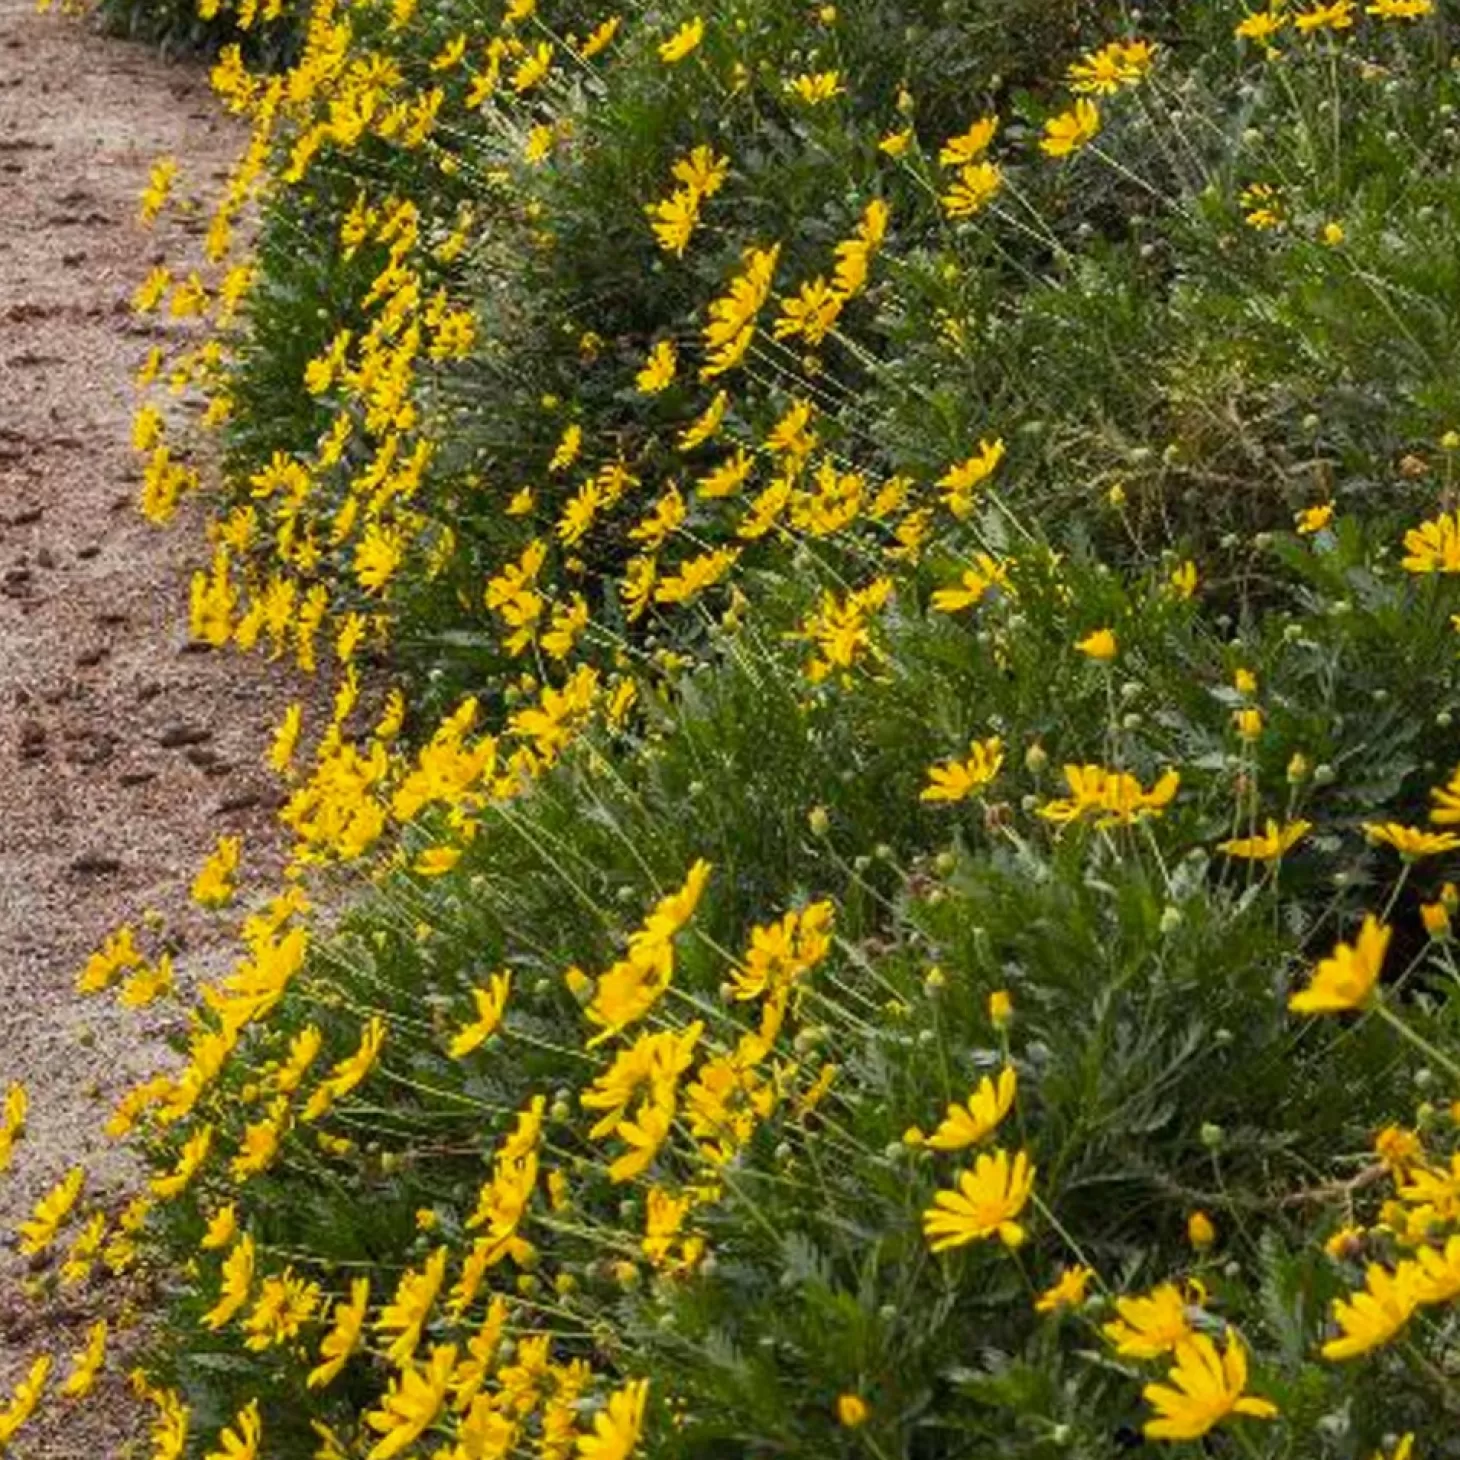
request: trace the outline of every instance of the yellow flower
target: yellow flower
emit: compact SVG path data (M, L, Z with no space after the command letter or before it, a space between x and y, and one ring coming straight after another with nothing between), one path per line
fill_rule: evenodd
M979 159L986 152L997 131L999 123L998 117L990 115L976 120L965 133L949 138L940 149L939 158L940 164L947 167L962 167Z
M870 1409L865 1400L855 1393L843 1393L836 1399L836 1413L839 1424L846 1428L855 1428L865 1423L870 1414Z
M230 1163L230 1172L237 1181L242 1182L268 1169L277 1155L288 1112L287 1097L279 1096L272 1102L267 1117L248 1124L243 1131L238 1151Z
M601 23L584 41L579 53L582 59L590 59L599 54L611 44L621 24L621 17L613 16Z
M636 387L643 394L657 394L666 389L674 380L677 367L677 352L673 342L666 340L657 343L653 348L644 366L636 376Z
M1264 45L1268 45L1272 37L1287 24L1287 16L1273 11L1258 11L1244 18L1234 29L1234 35L1239 38L1253 40Z
M1118 652L1118 642L1115 633L1106 627L1092 632L1076 643L1075 647L1090 658L1100 662L1107 662L1114 659Z
M476 988L472 991L477 1013L476 1020L460 1029L452 1041L449 1051L452 1058L459 1059L479 1047L493 1034L500 1024L507 999L510 992L511 972L505 969L492 976L489 989Z
M370 1279L363 1277L352 1280L350 1300L346 1303L337 1304L333 1313L334 1325L321 1342L320 1353L321 1363L309 1371L306 1382L309 1389L326 1387L342 1370L359 1343L367 1310L370 1288Z
M1377 1263L1367 1268L1365 1289L1355 1293L1351 1300L1335 1299L1332 1305L1332 1315L1343 1335L1324 1344L1321 1355L1328 1360L1341 1360L1365 1353L1388 1342L1404 1327L1419 1301L1415 1288L1416 1270L1403 1265L1393 1274Z
M980 212L999 191L1003 183L1003 172L998 164L985 160L964 165L959 171L957 179L941 199L946 212L953 218L969 218Z
M1366 7L1367 13L1385 20L1408 20L1417 19L1433 13L1434 5L1433 0L1375 0ZM1393 1460L1400 1460L1398 1450ZM1412 1436L1407 1438L1412 1441Z
M330 1075L315 1091L305 1106L301 1118L308 1123L326 1112L335 1101L352 1091L368 1074L373 1067L385 1039L385 1024L379 1016L373 1016L362 1031L359 1047L353 1054L338 1062L332 1069Z
M1401 566L1408 571L1419 574L1460 572L1460 513L1447 513L1427 521L1406 532L1404 539L1406 555L1401 561Z
M1440 825L1460 825L1460 769L1457 769L1446 786L1433 788L1430 793L1435 804L1430 813L1430 821Z
M1451 931L1451 911L1443 900L1430 903L1422 903L1420 907L1421 920L1427 933L1431 938L1440 939L1448 937Z
M444 1403L455 1365L457 1345L434 1346L425 1367L411 1365L401 1368L398 1378L393 1378L379 1408L365 1413L365 1422L384 1437L368 1452L367 1460L387 1460L411 1446L434 1421Z
M1034 1306L1037 1312L1047 1314L1078 1305L1084 1301L1089 1283L1094 1276L1093 1270L1085 1266L1065 1267L1056 1282L1046 1289L1036 1298Z
M1372 1460L1412 1460L1415 1435L1411 1432L1405 1434L1398 1440L1392 1453L1387 1457L1382 1450L1374 1452ZM1429 4L1429 0L1419 0L1419 3ZM1404 3L1404 0L1397 0L1397 3ZM1375 8L1371 6L1369 11L1373 12ZM1396 0L1390 0L1390 3L1396 3Z
M60 1391L65 1397L82 1398L90 1392L105 1359L108 1330L106 1319L95 1321L89 1328L86 1347L72 1356L72 1368Z
M1450 1235L1442 1251L1428 1246L1418 1249L1414 1262L1401 1265L1410 1269L1410 1280L1418 1304L1449 1303L1460 1297L1460 1234Z
M1114 94L1124 87L1136 85L1145 77L1154 61L1154 47L1150 42L1139 40L1128 43L1116 40L1067 67L1067 74L1072 89L1078 93L1106 95Z
M987 1003L987 1011L991 1022L996 1029L1002 1030L1007 1028L1013 1017L1013 1006L1011 996L1005 990L996 990L989 995Z
M997 1084L988 1076L984 1076L965 1105L950 1105L942 1122L931 1136L925 1138L915 1126L905 1137L909 1144L922 1145L941 1151L955 1151L980 1142L994 1131L1012 1106L1017 1087L1016 1071L1007 1065L1000 1073Z
M839 72L835 70L816 74L802 73L789 83L788 89L808 105L817 105L832 99L843 91Z
M975 566L963 570L958 587L935 590L930 599L930 607L937 612L952 613L978 604L989 590L996 587L1006 594L1012 594L1013 590L1008 581L1006 564L983 552L975 554Z
M1460 836L1452 832L1431 832L1392 823L1365 823L1362 828L1371 843L1389 845L1408 861L1434 856L1460 848Z
M1334 0L1329 4L1316 6L1308 10L1295 13L1293 19L1295 29L1301 34L1311 34L1324 29L1340 30L1352 27L1354 20L1355 0Z
M244 1344L250 1351L262 1352L295 1339L304 1324L312 1319L319 1306L321 1294L318 1284L298 1278L290 1267L281 1276L268 1276L263 1281L253 1306L241 1325L247 1336Z
M517 67L511 78L511 84L514 90L520 94L528 91L540 83L548 74L551 69L553 60L553 46L545 40L526 56Z
M667 197L645 206L645 212L651 222L651 228L660 247L678 257L682 257L692 237L699 220L702 195L692 188L680 188Z
M18 1230L20 1254L27 1257L36 1256L48 1248L73 1208L82 1188L85 1177L84 1169L78 1166L70 1169L65 1176L39 1199L30 1219L20 1224Z
M1423 1144L1417 1132L1391 1124L1378 1133L1374 1141L1374 1151L1386 1169L1402 1180L1406 1177L1411 1168L1423 1164L1425 1153Z
M1307 988L1290 996L1288 1007L1300 1013L1332 1013L1357 1009L1368 1003L1376 985L1392 931L1371 914L1367 914L1354 946L1339 942L1328 957L1320 961Z
M1245 1394L1248 1372L1245 1348L1235 1331L1228 1328L1225 1351L1220 1356L1211 1338L1201 1333L1176 1345L1174 1367L1167 1373L1172 1385L1149 1384L1142 1395L1160 1415L1145 1423L1144 1432L1148 1439L1196 1440L1229 1415L1244 1415L1269 1420L1279 1412L1272 1402Z
M215 1250L226 1246L233 1240L237 1229L236 1206L230 1202L216 1211L210 1218L204 1235L200 1240L199 1246L203 1250Z
M1297 532L1302 535L1312 535L1326 528L1331 521L1334 513L1334 507L1331 501L1306 508L1296 514L1295 525Z
M610 1395L607 1409L594 1415L593 1434L579 1437L577 1443L577 1460L628 1460L636 1446L641 1432L649 1385L647 1380L636 1380Z
M1325 1254L1336 1261L1344 1260L1354 1257L1361 1249L1366 1234L1364 1228L1345 1225L1328 1237L1324 1243Z
M977 453L950 468L935 484L945 493L946 506L959 518L965 518L971 513L974 503L973 495L976 488L991 475L1001 462L1005 453L1005 445L1001 437L993 440L981 439Z
M1275 861L1284 855L1311 830L1311 823L1301 819L1280 825L1271 818L1267 818L1264 834L1228 840L1219 844L1217 850L1231 857L1259 861Z
M972 1170L959 1174L957 1190L941 1190L934 1196L934 1205L923 1212L923 1229L934 1253L995 1236L1008 1247L1018 1247L1025 1239L1025 1229L1015 1220L1023 1209L1032 1190L1035 1171L1025 1151L1018 1151L1011 1160L1008 1151L999 1149L979 1155Z
M1202 1210L1195 1210L1189 1216L1187 1222L1187 1233L1190 1244L1197 1252L1206 1252L1216 1241L1216 1229L1210 1218Z
M388 1360L398 1367L407 1364L415 1353L428 1315L444 1279L449 1249L444 1245L438 1247L427 1260L422 1270L407 1269L400 1278L392 1301L382 1309L374 1325L378 1333L395 1335L387 1351Z
M1262 711L1255 707L1249 706L1234 711L1232 717L1234 726L1238 735L1242 740L1250 742L1259 738L1263 730L1264 719Z
M462 855L462 848L446 845L440 845L427 848L419 854L412 864L412 870L420 875L429 877L442 876L448 873L457 865Z
M1186 559L1172 571L1168 581L1171 591L1175 597L1183 601L1191 599L1195 594L1198 584L1198 572L1195 562Z
M203 1315L202 1321L208 1328L216 1330L222 1328L247 1301L252 1284L255 1260L255 1246L251 1236L245 1234L229 1252L222 1265L219 1300L213 1308Z
M928 768L929 784L921 791L920 799L929 802L960 802L989 783L999 771L1003 761L1003 747L999 737L992 737L982 742L970 742L970 756L965 760L947 762Z
M172 1171L168 1175L152 1178L150 1188L154 1195L165 1200L179 1196L208 1155L214 1133L211 1125L205 1125L187 1140Z
M1146 1359L1157 1358L1192 1337L1194 1332L1188 1320L1186 1299L1176 1285L1168 1282L1158 1286L1148 1295L1140 1297L1123 1297L1116 1300L1118 1318L1102 1325L1102 1333L1121 1356Z
M1047 119L1044 125L1044 136L1040 143L1041 150L1048 156L1057 158L1067 156L1087 145L1097 134L1100 128L1100 114L1097 106L1086 97L1079 97L1070 110Z
M51 1355L42 1355L33 1362L25 1378L17 1384L9 1400L0 1410L0 1451L7 1447L14 1436L31 1417L39 1404L52 1366Z
M205 1460L256 1460L262 1430L258 1400L254 1399L237 1414L233 1428L224 1428L219 1437L222 1448L209 1453Z
M899 158L905 154L914 140L914 129L910 127L889 133L880 138L878 145L879 151L893 158Z
M675 64L689 56L702 42L705 28L702 17L696 16L684 24L667 40L658 47L659 59L666 64Z

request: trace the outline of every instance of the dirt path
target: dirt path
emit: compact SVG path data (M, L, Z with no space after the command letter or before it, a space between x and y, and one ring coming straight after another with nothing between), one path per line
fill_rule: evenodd
M73 993L74 973L107 931L148 907L160 909L183 932L194 971L219 955L218 927L185 906L190 874L221 831L243 831L249 844L268 840L270 784L258 758L285 694L256 661L186 648L186 585L200 539L188 524L160 534L135 513L138 474L128 442L135 368L168 326L133 321L126 303L141 274L164 253L173 266L195 241L184 219L145 234L136 224L136 199L157 156L177 156L182 194L211 194L237 139L212 106L204 76L60 18L36 16L29 0L0 0L0 1088L20 1078L32 1095L31 1137L0 1184L0 1385L36 1352L52 1350L62 1364L91 1318L115 1297L91 1288L36 1328L21 1297L8 1235L41 1190L84 1156L103 1187L125 1174L97 1132L117 1094L150 1066L175 1011L129 1015ZM115 1454L127 1421L112 1402L59 1437L29 1437L17 1453L71 1459Z

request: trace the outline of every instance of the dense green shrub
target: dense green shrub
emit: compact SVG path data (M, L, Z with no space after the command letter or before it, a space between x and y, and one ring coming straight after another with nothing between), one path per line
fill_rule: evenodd
M340 670L331 723L285 722L273 750L296 854L282 893L250 904L239 967L203 995L179 1070L136 1092L119 1116L153 1163L152 1195L97 1230L110 1266L154 1271L173 1319L150 1368L159 1455L263 1426L265 1453L363 1456L628 1455L1113 1456L1184 1438L1211 1454L1352 1457L1460 1454L1452 1422L1460 1269L1453 938L1457 594L1455 26L1420 0L1283 8L939 5L648 7L621 18L523 0L508 6L317 5L297 64L269 78L224 51L214 79L254 132L211 234L218 280L145 280L138 307L212 313L217 331L166 377L205 389L229 464L192 606L195 634ZM164 522L190 479L157 407L143 408L144 511ZM143 1002L158 952L130 932L97 953L83 980ZM942 1249L940 1212L1028 1157L1034 1178ZM1224 1354L1182 1430L1162 1432L1160 1382ZM228 905L240 848L225 841L198 880L200 900ZM42 1250L81 1203L61 1190L29 1240ZM399 680L371 729L367 662ZM1346 1303L1397 1284L1387 1327ZM666 234L675 190L696 222L679 248ZM1166 1331L1132 1338L1144 1293ZM232 244L258 199L253 250Z

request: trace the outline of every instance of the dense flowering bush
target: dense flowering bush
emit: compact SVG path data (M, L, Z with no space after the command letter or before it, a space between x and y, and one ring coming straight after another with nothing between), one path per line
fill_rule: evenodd
M247 849L225 838L193 893L240 924L238 964L199 992L176 1066L128 1094L108 1128L143 1154L148 1175L124 1211L92 1204L78 1166L18 1234L60 1288L141 1271L170 1315L136 1384L153 1406L152 1454L491 1457L799 1455L1099 1457L1190 1441L1216 1455L1460 1456L1460 1043L1453 987L1460 540L1455 26L1428 0L1161 7L903 4L592 7L315 0L288 70L254 71L226 47L213 82L252 134L210 222L210 276L152 271L134 303L208 323L181 359L150 358L141 384L199 397L228 459L190 609L198 638L286 657L337 686L327 724L291 708L270 748L294 855L282 888L247 892ZM162 394L137 412L145 514L164 524L197 478ZM79 976L133 1006L173 995L158 932L120 929ZM0 1437L88 1388L107 1355L105 1326L63 1380L44 1354L0 1415ZM154 216L177 183L165 159L142 206ZM13 1091L0 1141L7 1160L26 1111Z

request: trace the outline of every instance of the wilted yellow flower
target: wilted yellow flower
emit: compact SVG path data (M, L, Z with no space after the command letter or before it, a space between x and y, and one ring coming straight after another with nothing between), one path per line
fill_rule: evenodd
M991 1022L995 1028L1001 1030L1007 1027L1013 1016L1013 1006L1011 997L1007 991L997 990L990 994L987 1003L987 1011Z

